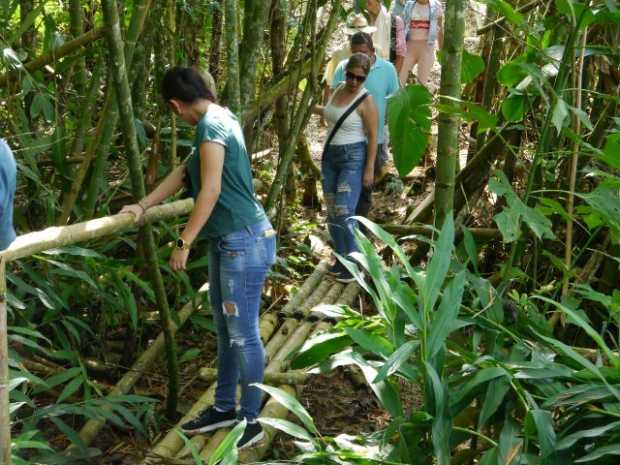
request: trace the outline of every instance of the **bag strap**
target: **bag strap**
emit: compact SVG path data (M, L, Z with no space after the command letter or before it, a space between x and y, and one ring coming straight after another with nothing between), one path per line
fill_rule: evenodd
M349 107L341 116L335 124L326 141L324 147L324 151L331 142L333 138L342 125L346 119L362 102L369 94L367 90L364 90L363 94L354 101Z

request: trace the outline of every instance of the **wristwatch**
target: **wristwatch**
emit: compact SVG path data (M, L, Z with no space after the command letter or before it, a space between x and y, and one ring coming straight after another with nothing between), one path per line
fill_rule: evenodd
M182 250L189 250L190 248L190 244L183 239L182 238L178 238L176 241L176 248Z

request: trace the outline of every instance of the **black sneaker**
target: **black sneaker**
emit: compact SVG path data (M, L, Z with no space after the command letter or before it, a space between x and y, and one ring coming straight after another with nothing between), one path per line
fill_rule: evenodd
M344 267L343 266L337 259L336 262L328 268L327 274L335 277L338 276Z
M244 433L237 445L238 449L241 449L252 446L262 440L265 436L263 429L260 423L255 422L253 423L247 423Z
M336 276L336 281L337 281L341 283L350 283L355 281L356 279L343 265L340 271Z
M181 425L182 431L186 433L205 433L213 430L230 426L236 424L236 411L232 410L227 412L220 412L212 406L200 412L197 417Z

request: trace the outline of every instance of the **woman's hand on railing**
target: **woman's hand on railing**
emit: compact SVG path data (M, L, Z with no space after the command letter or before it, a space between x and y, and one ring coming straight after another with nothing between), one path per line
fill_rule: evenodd
M119 212L119 214L129 213L134 215L136 223L141 224L143 223L143 216L145 212L144 208L141 204L137 203L135 204L125 205Z

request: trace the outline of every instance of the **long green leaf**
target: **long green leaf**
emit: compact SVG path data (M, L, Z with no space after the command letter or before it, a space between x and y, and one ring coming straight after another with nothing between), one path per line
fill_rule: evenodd
M238 455L237 445L243 434L247 424L245 418L235 426L227 435L214 452L209 458L208 465L215 465L221 462L224 463L236 463Z
M372 382L374 384L384 381L387 377L396 372L409 358L419 344L419 341L409 341L403 345L390 356L381 368Z
M442 286L448 272L452 255L454 239L454 223L452 217L448 216L440 232L434 247L433 255L427 268L426 285L421 291L424 298L424 306L426 311L430 312L434 307L440 292Z
M258 418L258 421L263 424L267 425L284 432L287 434L296 438L310 442L312 442L313 438L305 429L298 425L289 421L281 419L275 418Z
M298 400L289 394L282 390L274 387L258 383L254 383L253 386L255 386L266 392L300 419L308 431L309 431L313 434L318 435L318 431L310 415L304 407L300 404Z
M465 272L461 271L455 277L446 287L443 297L438 310L433 317L427 343L427 354L425 354L426 360L430 359L436 355L443 346L449 334L454 330L461 305L465 282Z

